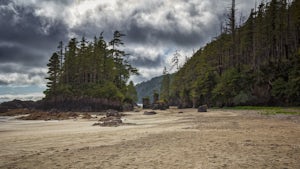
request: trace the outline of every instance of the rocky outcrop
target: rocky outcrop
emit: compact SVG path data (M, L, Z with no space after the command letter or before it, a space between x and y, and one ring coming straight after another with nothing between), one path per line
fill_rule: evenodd
M25 101L17 100L14 100L10 101L1 103L0 108L0 110L5 111L3 110L14 109L23 109L25 108L30 109L35 108L36 105L35 102L31 101Z
M207 105L203 105L198 107L198 112L207 112L208 106Z
M94 124L95 125L93 126L98 125L106 127L110 127L115 126L115 127L121 125L123 123L121 119L122 114L115 110L109 109L111 110L107 110L106 115L106 116L99 119L99 122Z
M106 111L106 117L112 117L110 116L117 117L121 117L121 114L116 110L110 109Z
M122 111L122 104L120 101L105 99L100 98L80 97L67 97L69 98L63 97L58 97L54 99L45 99L37 102L37 108L43 110L50 110L54 108L64 112L70 111L77 112L75 111L88 112L97 112L104 111L110 109L119 110L117 111Z
M114 126L118 126L122 124L122 121L120 117L111 116L109 117L102 117L99 121L99 123L97 123L98 125L108 127Z
M148 98L143 98L143 109L147 109L151 108L150 99Z
M156 102L158 103L154 103L151 108L153 109L151 110L165 110L169 108L169 105L167 103L163 102Z

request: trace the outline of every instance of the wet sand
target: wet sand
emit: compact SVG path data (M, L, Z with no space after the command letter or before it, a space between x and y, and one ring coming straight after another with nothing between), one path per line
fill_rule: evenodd
M181 110L171 109L166 111L157 111L158 115L143 115L143 112L137 113L129 112L123 117L123 121L130 124L117 127L108 127L92 126L97 120L74 119L61 121L26 121L11 119L0 123L0 143L2 147L0 151L0 168L91 168L131 168L204 168L300 168L300 123L294 121L289 118L275 118L271 116L262 116L253 111L231 111L211 110L206 113L197 113L195 109L187 109ZM179 111L184 112L179 115Z

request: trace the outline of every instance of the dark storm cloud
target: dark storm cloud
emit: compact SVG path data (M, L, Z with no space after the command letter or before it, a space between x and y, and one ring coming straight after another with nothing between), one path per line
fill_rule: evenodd
M115 11L110 11L108 10L111 6L101 4L97 6L96 10L87 12L83 18L86 18L70 30L77 35L82 36L95 36L90 32L99 32L103 31L107 34L112 32L112 30L119 30L127 35L126 39L127 43L144 44L154 44L177 45L185 47L194 46L197 44L202 44L207 41L209 35L215 34L218 23L218 14L212 16L214 17L206 19L215 19L211 22L217 21L215 25L208 25L203 21L199 21L199 18L205 20L205 16L196 8L197 4L193 3L184 3L180 1L174 2L186 5L184 9L175 9L170 1L169 3L159 1L155 1L155 3L146 2L144 6L137 2L131 6L125 6L123 1L118 1L117 5L114 7ZM157 23L152 22L149 17L153 18ZM114 12L116 13L111 14L106 12ZM118 11L122 11L119 14ZM162 10L162 14L158 14L161 12ZM122 9L126 7L127 9Z
M70 30L74 35L79 37L84 36L88 37L89 39L103 31L108 42L114 30L118 30L128 35L124 38L127 52L133 56L130 61L133 65L142 70L141 76L134 78L139 80L156 76L161 74L161 72L150 68L161 68L164 66L170 66L170 58L175 50L180 50L185 52L181 55L190 57L193 49L198 49L218 35L220 31L220 24L225 21L226 14L230 6L231 0L222 1L214 0L205 0L201 1L193 0L167 0L163 1L159 0L147 1L128 0L128 1L111 0L93 4L94 8L85 12L80 17L75 19L77 22ZM239 0L237 3L238 13L242 11L244 16L248 16L250 9L254 7L254 2L246 0ZM171 50L171 53L165 54L166 50ZM156 49L161 52L151 52ZM92 2L90 1L81 1L84 2Z
M9 84L5 81L2 81L0 78L0 86L7 85Z
M162 61L163 56L159 56L161 55L157 56L157 57L153 59L149 58L142 56L144 57L133 58L129 59L129 61L134 67L141 68L158 68L162 66L163 64L163 59Z
M14 43L15 42L19 44L24 44L38 49L40 48L45 49L43 48L48 48L53 46L53 41L64 40L66 39L67 29L63 22L58 20L52 20L48 18L39 17L34 14L35 12L33 8L27 7L19 6L15 4L11 3L7 9L2 9L0 17L1 17L0 22L1 26L0 31L1 42L10 42Z
M206 41L207 36L206 36L205 32L210 32L214 26L206 26L202 23L191 23L191 28L186 30L185 29L184 25L178 24L185 19L184 17L180 18L176 18L174 12L170 11L164 16L159 19L162 20L162 25L157 25L149 23L141 24L141 18L139 18L140 13L133 14L131 18L125 23L128 23L127 27L126 32L128 36L128 40L134 43L159 44L169 44L176 45L184 47L193 46L196 44L201 44ZM188 12L195 14L194 8L193 10Z
M103 0L99 1L87 0L73 1L75 0L0 0L0 81L0 85L14 83L14 79L18 79L18 75L10 75L13 73L19 73L22 80L28 78L27 84L32 83L39 82L38 76L42 82L45 75L46 65L51 54L56 50L58 42L62 40L67 44L67 39L74 36L78 38L85 36L91 41L94 36L98 36L103 31L107 42L111 39L114 30L119 30L127 35L124 39L127 52L131 54L130 62L135 66L140 69L141 76L135 78L137 81L146 79L161 74L163 66L170 66L169 60L175 50L190 51L197 49L209 41L219 33L219 25L224 19L224 14L230 5L230 0L223 1L213 0L204 0L200 1L196 0L154 0L150 1L146 0L130 0L126 1L116 0ZM244 12L243 16L248 16L247 12L254 7L254 2L247 0L238 0L237 5L238 11ZM1 81L1 80L9 75L10 80Z
M15 82L22 83L21 81L18 81L18 77L27 77L30 83L44 81L45 75L45 71L39 72L35 70L39 69L45 69L47 63L51 53L55 51L58 43L61 40L66 40L68 31L66 26L63 21L37 16L33 7L20 5L10 1L6 1L0 4L0 70L0 77L1 85L14 84ZM14 76L6 73L21 73ZM31 81L33 77L40 80ZM24 84L26 84L26 78L20 78L24 80ZM7 76L14 77L8 80ZM26 76L22 75L26 74Z
M39 51L31 50L26 46L12 46L10 47L0 46L0 62L3 63L16 63L23 64L29 66L39 66L43 67L45 64L48 56L45 56L45 55L44 51ZM10 68L13 69L15 68Z

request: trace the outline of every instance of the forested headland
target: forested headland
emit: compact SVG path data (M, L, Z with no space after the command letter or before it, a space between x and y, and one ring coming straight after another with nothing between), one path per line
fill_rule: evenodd
M105 41L102 32L100 37L95 37L93 42L89 42L83 37L80 42L75 38L71 39L65 47L61 41L59 44L58 49L51 57L48 64L47 90L44 92L46 96L41 105L42 108L47 109L55 108L61 110L98 111L108 109L114 109L118 110L127 109L126 105L130 107L137 101L137 96L133 82L128 82L130 75L138 74L138 70L132 66L128 61L128 54L126 54L122 47L124 44L122 38L125 35L118 31L114 31L113 38L109 43Z
M195 107L204 104L212 106L258 105L276 105L295 106L300 105L300 0L289 1L285 0L272 0L267 3L262 2L258 5L257 9L253 9L245 22L238 24L236 14L235 1L233 0L231 8L226 20L220 24L220 34L211 42L196 52L172 78L167 92L169 95L164 98L172 104L179 105L182 107ZM169 77L165 75L167 82Z

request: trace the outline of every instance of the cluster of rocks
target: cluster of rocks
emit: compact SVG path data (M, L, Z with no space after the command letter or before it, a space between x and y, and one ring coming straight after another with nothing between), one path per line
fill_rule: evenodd
M109 109L111 110L107 110L106 115L106 116L99 119L99 122L94 124L94 126L98 125L101 126L110 127L115 126L119 126L123 123L121 118L122 116L122 114L115 110Z
M78 117L79 115L77 113L71 112L59 112L58 110L54 109L51 110L47 112L39 111L33 111L27 116L18 117L20 118L18 119L25 120L46 120L44 121L53 120L66 120L71 118L73 119Z

